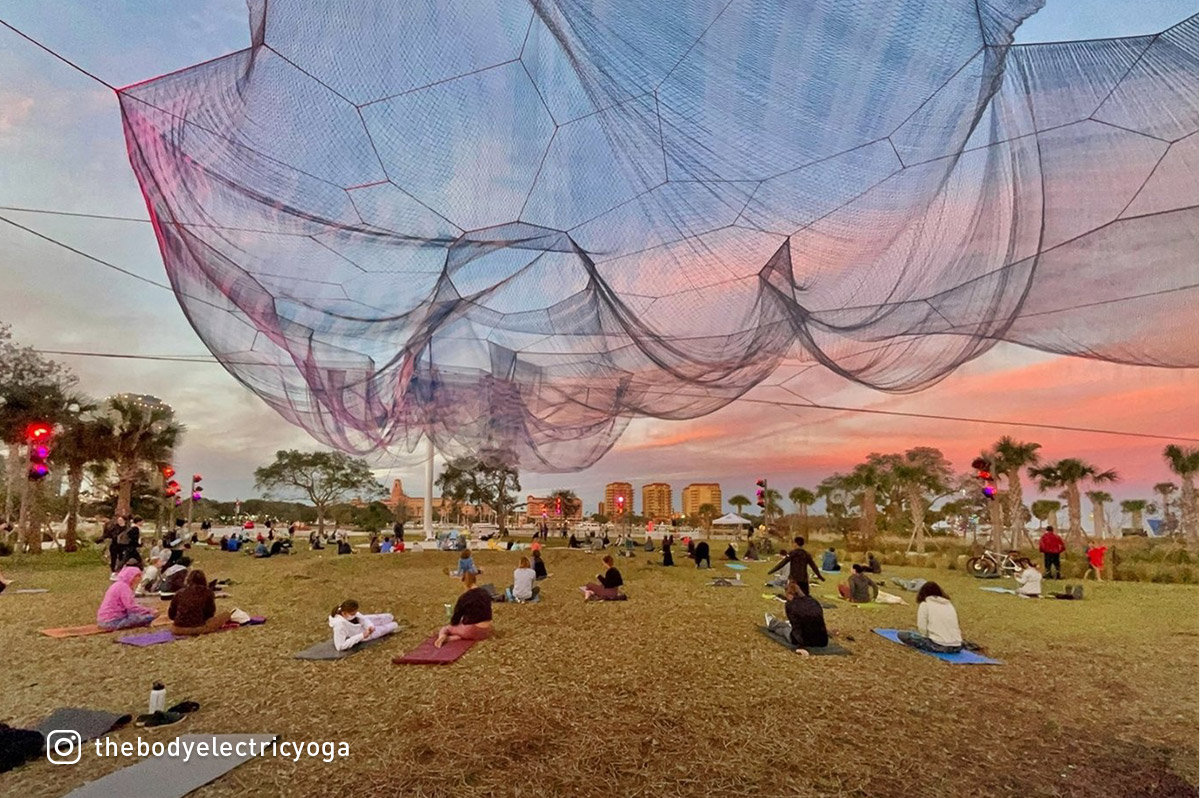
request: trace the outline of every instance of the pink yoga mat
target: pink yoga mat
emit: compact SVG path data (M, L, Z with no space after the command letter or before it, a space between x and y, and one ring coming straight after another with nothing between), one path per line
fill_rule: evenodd
M474 645L476 641L470 640L447 641L440 649L433 646L437 635L428 638L412 651L402 656L393 659L393 664L449 664L455 661Z

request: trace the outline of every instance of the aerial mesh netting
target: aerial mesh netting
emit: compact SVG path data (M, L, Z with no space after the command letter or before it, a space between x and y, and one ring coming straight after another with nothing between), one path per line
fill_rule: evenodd
M1153 36L1014 46L1013 33L1040 0L813 0L427 0L250 0L251 47L119 92L131 162L145 192L173 288L196 331L232 374L289 420L343 451L404 453L427 434L443 454L517 461L525 469L556 471L586 467L608 450L632 418L684 419L715 411L760 383L786 359L809 361L869 387L896 392L925 388L1000 341L1122 363L1188 368L1197 364L1197 18Z

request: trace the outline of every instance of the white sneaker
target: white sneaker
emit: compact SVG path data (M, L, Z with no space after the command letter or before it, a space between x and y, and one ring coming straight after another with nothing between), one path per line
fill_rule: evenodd
M769 612L765 614L764 619L766 627L770 627L771 622L775 620L775 616Z

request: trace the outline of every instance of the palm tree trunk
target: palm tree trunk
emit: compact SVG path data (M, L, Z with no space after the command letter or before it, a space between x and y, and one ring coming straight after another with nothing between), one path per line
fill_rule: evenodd
M1198 528L1197 507L1197 489L1195 476L1190 474L1181 476L1181 487L1180 506L1181 522L1184 528L1184 535L1190 540L1195 541L1200 533Z
M65 551L74 553L77 549L77 537L78 515L84 467L82 463L72 463L68 470L68 501L65 540Z
M864 540L869 540L874 537L876 526L876 488L869 487L864 490L861 502L860 533Z
M1013 468L1005 472L1007 487L1007 505L1010 537L1014 548L1016 548L1025 527L1022 509L1023 505L1023 494L1019 469Z
M41 518L38 505L41 492L40 487L41 483L31 483L26 479L23 486L23 492L21 508L21 527L27 550L31 554L42 554Z
M801 534L807 537L808 533L808 505L800 505L798 509L801 519Z
M908 491L908 500L911 518L913 524L915 544L917 553L925 554L925 526L924 522L925 510L924 504L920 489L916 484L910 484Z
M1134 534L1141 534L1143 527L1143 510L1139 509L1131 511L1131 518Z
M12 443L8 445L6 484L7 488L5 495L4 518L6 523L12 521L14 500L17 492L17 479L19 471L20 449L19 444Z
M992 550L997 551L1001 549L1003 544L1003 523L1001 503L997 500L993 500L989 502L989 510L991 526L991 531L989 545Z
M118 465L118 496L115 514L127 517L131 515L132 510L131 506L133 482L136 474L136 463L124 462Z
M1083 533L1081 521L1081 503L1078 483L1071 482L1066 485L1067 497L1068 523L1070 539L1077 546L1082 544Z
M1102 503L1093 501L1092 504L1092 518L1094 531L1094 535L1100 538L1107 538L1107 531Z

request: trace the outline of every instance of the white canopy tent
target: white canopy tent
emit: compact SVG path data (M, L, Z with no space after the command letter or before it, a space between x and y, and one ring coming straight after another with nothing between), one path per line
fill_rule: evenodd
M734 513L729 513L711 522L715 526L750 526L753 522Z

